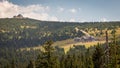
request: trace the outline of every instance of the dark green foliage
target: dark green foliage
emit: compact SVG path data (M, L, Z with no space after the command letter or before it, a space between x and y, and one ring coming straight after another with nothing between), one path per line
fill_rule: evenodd
M0 43L1 41L0 47L12 47L12 46L17 48L22 47L31 47L36 45L37 47L37 45L45 43L45 41L52 39L54 41L63 40L76 37L77 36L82 36L83 34L84 33L79 33L81 32L74 34L74 29L76 25L79 25L77 24L67 23L53 22L41 21L30 19L18 19L10 18L12 19L7 18L5 19L0 19Z
M102 30L106 29L107 28L108 30L112 29L111 35L112 33L113 37L110 43L109 44L110 48L109 52L110 54L110 58L109 62L106 67L109 68L120 68L120 40L116 39L115 30L114 28L119 27L120 27L120 22L100 22L80 23L75 23L55 22L41 21L30 19L11 19L7 18L9 19L0 19L0 68L105 68L103 67L105 63L104 60L104 56L106 56L106 54L104 54L105 50L105 44L99 44L95 46L91 47L87 49L84 45L74 45L74 47L70 49L67 53L65 53L63 48L60 48L56 46L52 46L53 42L61 40L63 40L76 37L80 37L84 35L81 31L76 32L74 28L76 27L83 30L87 31L92 28L94 31L97 27L98 30L101 30L100 35L99 33L95 35L101 36L104 34ZM43 46L43 50L37 49L39 50L35 50L32 48L29 49L31 50L22 50L19 48L30 47L31 47L43 44L44 43L45 43ZM47 41L51 39L52 41Z
M35 62L31 60L30 61L30 62L27 67L28 68L35 68Z
M36 61L36 68L59 68L59 62L57 57L55 57L55 54L53 57L54 48L52 47L53 41L47 41L43 47L44 48L44 52L42 52L42 55L39 55Z
M108 28L108 30L115 28L120 26L119 22L93 22L77 23L79 22L74 23L62 22L42 21L31 19L26 18L24 19L8 18L4 18L6 19L0 19L0 47L14 47L18 48L23 47L29 47L36 46L40 44L44 44L46 40L47 41L51 39L54 41L64 40L67 39L76 37L80 37L84 35L83 33L79 31L77 33L75 30L76 27L83 30L90 29L92 28L94 30L96 27L99 30L104 30L102 29ZM97 34L98 36L100 35L98 34Z
M111 43L109 44L110 48L110 64L109 64L111 68L114 67L115 68L119 68L120 66L119 61L120 63L119 58L120 60L120 44L117 42L119 42L116 38L116 31L113 29L112 33L111 33L113 36Z
M94 68L102 68L103 63L102 60L103 54L104 54L102 49L98 43L98 46L96 47L92 57L93 62L94 66Z
M13 53L15 54L10 54L9 49L5 49L6 53L5 55L3 52L3 58L0 59L0 68L104 68L104 56L107 55L103 53L104 51L104 44L99 44L93 47L91 47L87 49L83 46L74 45L74 48L71 48L70 51L68 51L65 55L64 50L63 50L58 47L53 47L52 45L52 41L48 41L50 42L46 42L43 46L44 51L38 50L29 49L31 50L29 51L26 50L22 51L17 50L17 51ZM110 53L109 51L111 58L109 61L110 62L107 67L108 68L119 68L120 66L119 62L120 62L119 58L120 56L120 48L119 44L120 45L117 41L116 45L117 43L118 45L115 46L117 46L116 52L115 54L114 44L113 42L109 43L110 49ZM9 55L13 55L15 56L14 60L11 60L11 56L10 58ZM4 52L4 49L0 49L3 50ZM1 54L2 56L2 53Z
M13 59L11 63L11 68L17 68L16 65L15 61Z

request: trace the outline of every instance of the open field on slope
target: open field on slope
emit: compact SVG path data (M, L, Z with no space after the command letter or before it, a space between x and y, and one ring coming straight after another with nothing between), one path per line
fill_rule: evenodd
M81 43L83 42L76 42L72 39L66 39L68 40L58 41L53 44L53 46L57 46L61 48L64 48L66 54L67 51L69 51L69 49L73 47L73 45L77 46L81 45L85 45L86 49L87 48L91 46L97 45L98 43L102 43L101 44L106 42L104 41L99 41L87 42ZM21 51L24 50L28 50L29 51L31 49L36 49L34 50L38 49L42 49L42 47L41 46L37 46L37 47L26 48L22 48Z
M93 46L99 43L101 43L102 44L106 42L104 40L100 41L87 42L81 43L83 42L75 42L74 39L69 39L65 40L59 41L54 42L53 46L57 46L61 48L65 48L64 49L66 53L71 47L72 49L73 45L79 46L77 45L85 45L86 48L89 48L87 47ZM38 47L25 48L20 49L22 50L26 50L24 49L30 50L31 48L36 50L37 49L42 49L42 47L40 46L36 46ZM116 36L119 37L120 37L120 28L117 28L116 31ZM109 38L110 38L113 36L109 33L111 33L111 30L108 31ZM102 38L105 38L105 36L104 34ZM105 32L105 30L102 31Z
M56 42L52 45L57 46L61 47L59 48L64 48L65 52L69 51L69 49L73 47L73 45L77 46L81 45L85 45L86 49L87 48L91 46L98 45L96 44L100 43L102 44L106 42L104 41L99 41L87 42L81 43L83 42L76 42L72 39L69 39L67 40Z
M77 45L75 46L80 45L85 45L86 49L87 48L91 46L97 45L99 43L103 44L104 42L105 44L105 40L99 41L87 42L81 43L83 42L76 42L72 39L67 39L69 40L58 41L54 43L54 46L58 46L62 48L64 48L65 52L69 50L69 49L73 47L73 45ZM117 28L116 31L116 38L120 37L120 28ZM111 32L113 30L108 30L109 41L112 37ZM103 36L102 38L105 38L105 33ZM103 30L104 34L105 32L107 30ZM99 32L99 31L98 30L98 32Z

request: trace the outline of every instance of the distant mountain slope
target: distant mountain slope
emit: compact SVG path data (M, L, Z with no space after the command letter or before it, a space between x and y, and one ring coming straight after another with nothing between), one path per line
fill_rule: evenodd
M116 27L120 27L120 22L101 22L97 23L97 22L92 23L94 22L88 23L89 22L85 23L80 23L70 22L72 23L66 22L58 22L46 21L42 21L26 18L21 19L11 18L3 18L5 19L0 19L0 47L11 47L13 46L18 48L21 47L36 46L44 43L45 41L50 40L56 41L63 40L76 37L80 37L84 35L81 31L76 31L75 29L76 27L83 30L86 30L86 28L91 29L91 28L94 29L96 28L100 30L102 29L109 28L107 29L112 29Z

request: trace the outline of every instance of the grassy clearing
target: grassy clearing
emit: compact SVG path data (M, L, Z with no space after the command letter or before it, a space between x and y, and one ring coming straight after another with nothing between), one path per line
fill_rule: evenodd
M61 48L64 48L65 52L70 51L68 50L74 46L72 45L85 45L86 49L87 48L91 46L93 46L99 43L102 43L100 44L105 43L104 39L103 41L99 41L87 42L81 43L83 42L76 42L72 39L66 39L68 40L56 41L53 45L53 46L57 46ZM30 49L34 49L34 50L38 49L42 49L42 47L41 46L37 46L37 47L26 48L22 48L21 51L25 50L29 51ZM116 36L119 37L120 37L120 28L117 28L116 31ZM110 39L112 37L111 32L113 30L109 30L108 33ZM105 34L101 37L104 38L105 38ZM103 30L104 34L106 30ZM95 31L98 32L100 31ZM91 33L92 33L92 32L91 31ZM94 32L93 31L93 33L94 33Z
M73 47L73 45L79 46L80 45L85 45L86 49L87 48L91 46L98 45L96 44L100 43L102 44L106 42L104 41L99 41L87 42L81 43L83 42L76 42L72 39L69 39L68 40L56 42L53 44L59 44L57 46L61 47L59 48L64 48L65 52L69 51L69 49ZM70 43L69 44L69 40L72 42ZM66 41L67 41L67 42L66 43ZM61 45L63 46L60 46Z
M104 41L99 41L87 42L81 43L83 42L74 42L74 40L72 39L67 39L69 40L58 41L54 43L54 46L58 46L62 48L64 48L64 49L66 53L69 49L73 47L73 45L85 45L86 49L87 48L91 46L98 45L96 44L100 43L102 44L106 42L103 40ZM120 37L120 28L117 28L116 31L116 36L119 37ZM111 31L113 30L108 30L108 35L110 40L112 38ZM105 38L105 34L101 37L104 38ZM104 34L106 30L103 30L103 32ZM90 32L93 33L95 34L95 32ZM98 31L96 30L96 32L100 32Z

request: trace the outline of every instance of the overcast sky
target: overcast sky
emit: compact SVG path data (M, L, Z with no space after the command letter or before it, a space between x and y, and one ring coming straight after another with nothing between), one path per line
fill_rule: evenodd
M81 22L88 21L86 22L93 21L120 21L120 0L10 0L8 1L4 0L0 0L0 18L13 17L14 15L21 14L26 17L42 20L53 21L70 21Z

